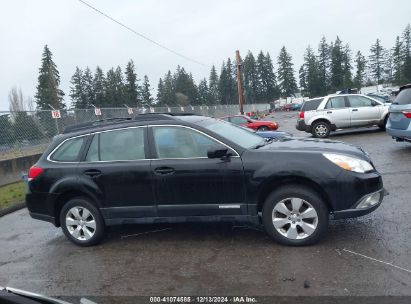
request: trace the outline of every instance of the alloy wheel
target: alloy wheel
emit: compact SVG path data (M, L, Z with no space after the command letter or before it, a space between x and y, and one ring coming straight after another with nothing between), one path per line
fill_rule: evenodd
M312 205L304 199L292 197L294 198L287 198L282 200L275 205L272 212L272 221L275 228L281 235L289 239L297 240L306 238L313 234L317 227L318 223L318 214Z
M66 217L66 227L72 237L78 240L82 241L86 241L93 237L96 231L96 222L94 217L90 211L86 208L82 207L73 207L67 212Z
M315 134L316 132L317 136L322 137L326 136L326 135L328 131L328 130L327 126L323 124L320 124L315 127Z

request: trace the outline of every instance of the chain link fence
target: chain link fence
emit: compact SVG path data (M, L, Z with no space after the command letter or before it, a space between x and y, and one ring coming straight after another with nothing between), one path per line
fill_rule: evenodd
M206 106L167 107L141 108L119 108L83 109L61 110L57 112L49 110L37 111L22 111L16 112L0 111L0 160L14 158L41 153L45 150L54 136L62 132L65 127L75 124L104 119L118 117L132 117L138 114L147 113L192 113L216 118L239 113L238 105L224 105ZM249 104L244 106L244 112L266 113L269 109L269 104Z

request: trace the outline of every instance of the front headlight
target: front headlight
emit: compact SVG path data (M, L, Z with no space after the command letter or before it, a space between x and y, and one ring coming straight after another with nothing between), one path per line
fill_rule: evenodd
M341 154L323 153L323 156L327 158L329 160L343 169L354 172L363 173L371 171L374 169L372 165L367 161L353 157Z

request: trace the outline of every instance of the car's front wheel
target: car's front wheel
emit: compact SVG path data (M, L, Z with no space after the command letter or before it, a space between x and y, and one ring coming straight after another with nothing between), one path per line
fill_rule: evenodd
M276 241L282 244L294 246L300 246L312 244L321 239L327 231L329 219L328 209L324 202L318 194L305 186L295 185L289 185L281 188L271 193L267 198L264 204L262 216L265 229L270 236Z
M77 245L82 246L91 246L100 243L105 235L105 229L106 229L104 221L98 209L87 199L82 197L79 197L69 200L63 207L60 214L60 223L64 233L68 239Z
M312 135L317 138L325 138L329 136L331 130L330 125L330 124L324 121L320 121L315 123L314 124L312 127Z

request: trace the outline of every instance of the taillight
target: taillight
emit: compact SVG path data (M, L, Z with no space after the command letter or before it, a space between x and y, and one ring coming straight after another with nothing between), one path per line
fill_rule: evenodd
M302 111L300 112L299 113L299 118L304 119L304 115L305 113L306 112Z
M30 181L38 177L43 171L43 169L39 167L33 166L29 169L28 176L28 180Z
M411 111L403 111L401 112L405 115L403 116L407 116L406 117L411 119Z

